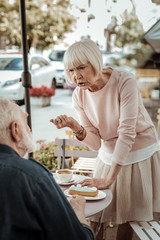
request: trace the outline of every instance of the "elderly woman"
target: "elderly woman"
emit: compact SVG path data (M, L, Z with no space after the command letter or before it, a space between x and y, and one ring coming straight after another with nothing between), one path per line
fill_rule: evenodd
M154 126L144 106L139 92L137 87L136 80L133 74L111 68L103 69L102 56L100 51L96 44L91 40L86 39L75 43L69 47L65 54L64 59L65 74L69 82L74 82L77 86L73 93L73 105L79 117L79 123L70 116L62 115L50 120L55 124L58 129L65 127L71 128L78 140L82 141L93 149L99 150L96 167L94 174L93 179L84 180L81 185L95 186L99 189L111 188L113 195L113 200L109 207L106 208L102 223L105 223L111 219L119 225L117 235L117 239L127 240L132 239L132 230L128 222L137 220L138 221L149 220L153 219L153 212L160 211L160 191L157 183L160 182L160 149L158 144L158 140ZM96 215L92 220L92 226L95 230L100 215ZM102 235L103 230L102 227L96 239L103 239Z

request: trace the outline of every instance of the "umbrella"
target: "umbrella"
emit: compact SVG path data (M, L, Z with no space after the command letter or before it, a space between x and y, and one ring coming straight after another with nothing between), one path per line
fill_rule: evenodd
M27 122L30 128L32 129L31 122L31 112L30 99L30 95L31 79L31 75L28 69L28 50L27 39L26 26L26 22L25 5L25 0L20 0L20 6L21 22L22 40L22 44L23 60L23 64L22 81L22 85L24 86L25 90L25 107L26 111L28 114ZM28 155L30 156L34 155L32 153Z

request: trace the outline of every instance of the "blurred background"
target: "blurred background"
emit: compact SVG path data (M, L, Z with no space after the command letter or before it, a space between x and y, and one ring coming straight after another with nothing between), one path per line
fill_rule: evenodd
M145 106L156 128L160 139L160 0L0 0L0 97L8 96L16 100L23 110L26 111L27 102L25 96L26 92L22 83L22 74L24 70L23 62L21 22L22 18L20 12L20 2L24 1L26 9L26 18L28 65L31 76L30 100L31 110L29 117L31 118L31 127L34 139L37 144L37 148L34 154L34 158L48 167L53 170L57 169L57 158L54 153L57 148L55 144L55 138L73 138L70 131L66 128L58 130L49 120L63 114L73 117L78 120L78 118L72 107L72 94L75 88L74 84L70 85L66 82L64 74L63 57L66 50L71 44L82 39L87 38L91 39L96 42L102 52L104 68L111 67L128 71L134 74ZM108 239L115 239L116 227L111 224L107 233ZM139 239L135 236L134 240Z

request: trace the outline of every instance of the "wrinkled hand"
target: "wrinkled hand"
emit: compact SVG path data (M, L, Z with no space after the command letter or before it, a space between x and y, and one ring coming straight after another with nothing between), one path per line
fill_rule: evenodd
M69 201L71 205L75 212L77 211L81 211L84 212L86 203L86 201L84 197L76 195L73 195L72 198L69 199Z
M84 197L76 195L73 195L72 198L68 199L68 201L69 201L77 216L80 221L80 222L87 223L85 217L85 209L86 201Z
M78 126L79 128L79 124L74 118L70 117L66 116L68 115L59 115L61 116L57 116L55 119L51 119L50 122L51 122L59 129L66 127L68 127L72 129L74 131L75 128L76 130Z
M109 187L112 183L106 181L108 180L104 179L101 179L94 178L90 179L86 179L80 182L80 183L82 186L95 187L98 189L105 189Z

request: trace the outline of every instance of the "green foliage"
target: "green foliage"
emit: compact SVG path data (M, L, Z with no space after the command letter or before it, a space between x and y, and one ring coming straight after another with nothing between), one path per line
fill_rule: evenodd
M135 59L137 63L137 66L141 65L144 61L145 58L147 58L147 55L148 57L151 51L151 47L149 45L145 44L142 43L141 48L135 48L134 50L134 54L128 54L124 57L126 57L126 59L130 60Z
M134 59L138 66L144 59L146 55L147 55L151 48L148 44L144 44L142 40L142 37L144 33L143 25L142 24L139 20L136 14L136 12L133 0L130 0L132 4L133 7L131 13L126 10L124 12L121 16L121 23L120 23L115 19L113 19L112 24L112 28L115 34L115 46L119 47L120 48L128 47L129 50L130 48L130 53L125 56L126 59L130 61Z
M48 169L53 170L57 169L57 157L55 157L54 152L56 148L57 150L57 147L54 142L55 141L45 144L44 141L41 141L39 142L41 146L40 149L35 151L34 154L34 158L39 162L47 167Z
M27 33L27 37L29 49L33 44L36 49L44 50L42 49L48 48L53 46L65 38L65 34L73 31L72 28L75 23L75 18L69 13L68 9L71 5L69 0L40 0L36 1L32 0L26 0L26 11ZM5 36L7 39L8 46L12 46L14 45L20 47L21 45L21 25L19 7L19 0L15 0L11 4L9 0L1 0L0 5L0 36Z
M40 149L35 151L33 157L39 162L44 165L49 169L52 170L56 170L58 165L58 160L56 156L55 158L54 151L59 148L58 147L55 143L53 140L53 142L45 143L45 140L41 140L37 142L40 146ZM86 146L73 146L72 150L88 150L90 149ZM68 150L72 148L70 146L66 146L65 149Z
M131 13L129 13L126 11L123 13L122 18L122 24L119 25L115 28L116 32L116 46L121 47L123 47L122 48L128 44L136 44L140 42L141 42L141 38L144 32L143 27L136 15L134 10L133 9Z

